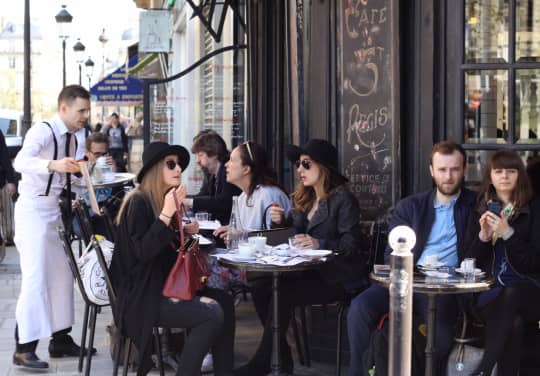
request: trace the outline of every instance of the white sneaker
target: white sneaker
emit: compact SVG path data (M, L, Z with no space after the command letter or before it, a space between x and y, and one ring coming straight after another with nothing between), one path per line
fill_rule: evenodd
M201 370L202 373L209 373L213 371L213 357L211 353L207 353L204 358L202 363Z

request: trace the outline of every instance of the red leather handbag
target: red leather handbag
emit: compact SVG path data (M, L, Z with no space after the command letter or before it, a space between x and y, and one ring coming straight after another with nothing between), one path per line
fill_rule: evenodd
M179 228L180 240L180 246L177 251L178 255L177 259L167 278L162 291L163 296L173 299L189 301L193 299L198 291L202 290L209 275L209 269L205 255L200 251L198 239L191 237L188 241L184 242L184 238L182 218L182 209L179 205L175 193L174 196L177 208L176 215Z

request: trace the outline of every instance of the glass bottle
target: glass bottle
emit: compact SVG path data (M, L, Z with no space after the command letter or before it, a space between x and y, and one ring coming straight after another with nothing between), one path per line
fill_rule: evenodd
M238 211L238 196L232 196L232 206L230 218L227 231L226 246L228 251L234 250L238 249L238 245L242 231L240 227Z

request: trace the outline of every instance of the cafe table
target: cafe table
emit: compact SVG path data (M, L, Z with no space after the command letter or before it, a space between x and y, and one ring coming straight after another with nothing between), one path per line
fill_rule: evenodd
M435 331L435 326L437 311L436 304L438 295L451 294L460 294L473 293L488 290L493 283L492 279L481 276L476 276L472 278L465 278L451 269L450 276L446 278L442 278L434 276L427 276L419 272L414 272L413 283L413 292L418 293L425 294L428 300L427 315L427 340L425 352L426 363L425 376L433 376L435 373L434 369L435 363L435 347L434 342L436 334ZM390 284L390 278L388 273L371 273L370 278L373 282L388 288Z
M271 369L271 375L275 376L282 375L282 367L279 348L279 338L280 326L278 318L279 290L279 279L282 274L316 269L333 257L332 253L325 257L315 257L302 259L298 256L296 261L291 257L280 258L284 261L297 262L292 265L278 265L271 262L268 257L254 258L245 261L234 258L234 254L224 254L216 253L211 256L217 257L220 264L223 266L235 268L247 272L257 272L270 274L272 278L272 292L273 314L273 320L272 324L273 336Z

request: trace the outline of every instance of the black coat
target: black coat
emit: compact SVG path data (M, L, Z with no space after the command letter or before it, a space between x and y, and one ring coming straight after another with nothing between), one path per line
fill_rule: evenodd
M509 238L503 241L507 260L515 272L526 278L531 278L533 281L540 282L540 199L533 199L529 204L520 211L515 217L510 219L509 224L514 230L514 234ZM479 218L485 212L485 208L481 208L474 211L470 218L467 236L467 257L473 257L477 259L477 266L488 273L488 275L492 275L494 270L494 247L491 241L485 242L481 241L478 236L480 229Z
M340 254L335 259L329 262L321 269L321 274L327 283L339 283L346 287L355 288L367 274L368 251L366 245L362 244L361 233L359 224L360 218L360 212L358 202L354 195L346 188L336 188L326 199L319 202L318 207L310 221L307 217L307 213L292 210L285 224L294 227L298 233L305 233L319 240L320 248L334 251Z
M152 328L156 325L159 313L159 305L165 280L176 260L177 254L171 245L177 238L177 234L160 220L156 218L149 201L141 192L128 197L128 202L119 224L116 242L110 268L114 287L117 295L117 303L114 309L115 320L120 329L132 339L138 348L140 356L140 365L138 375L144 375L152 365L150 357L152 333Z
M232 197L241 195L241 190L236 186L227 182L226 177L225 161L221 165L215 177L209 174L206 174L200 192L193 197L193 212L204 211L210 213L224 225L228 224L232 207Z

